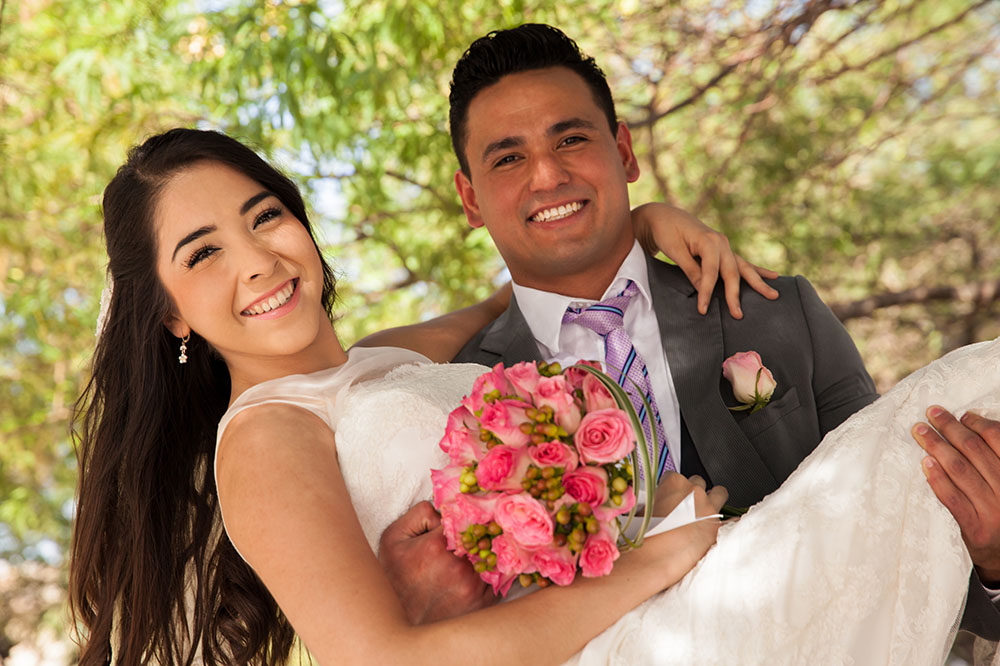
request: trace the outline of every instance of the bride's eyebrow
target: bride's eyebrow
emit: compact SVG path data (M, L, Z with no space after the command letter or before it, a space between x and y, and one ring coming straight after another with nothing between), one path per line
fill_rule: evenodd
M244 215L258 203L268 197L277 196L268 190L264 190L251 197L244 203L240 209L240 215Z
M217 230L216 226L212 225L202 227L188 234L179 241L174 250L170 261L173 262L181 248L186 245L195 241L208 234Z

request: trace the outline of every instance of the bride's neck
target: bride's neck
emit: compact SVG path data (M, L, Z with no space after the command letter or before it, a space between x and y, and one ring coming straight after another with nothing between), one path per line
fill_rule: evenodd
M231 378L230 404L242 393L254 385L267 381L291 375L312 373L341 365L347 361L347 354L331 326L324 327L317 339L306 348L289 354L273 356L235 356L225 359Z

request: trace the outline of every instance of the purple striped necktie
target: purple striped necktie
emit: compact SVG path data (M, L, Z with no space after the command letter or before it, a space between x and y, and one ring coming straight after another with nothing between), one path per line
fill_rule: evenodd
M669 449L644 360L637 352L624 328L624 313L633 298L638 292L638 287L630 279L624 290L617 296L611 297L582 309L568 308L562 319L563 324L577 324L593 330L603 338L605 349L605 365L607 372L627 393L642 423L650 450L651 459L655 460L650 431L650 421L639 392L645 395L652 411L662 457L657 472L657 481L665 470L676 471ZM640 478L644 477L640 468Z

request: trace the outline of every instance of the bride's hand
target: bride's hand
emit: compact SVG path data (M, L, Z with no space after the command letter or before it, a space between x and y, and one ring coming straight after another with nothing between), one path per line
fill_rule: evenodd
M721 523L718 518L706 518L646 539L637 553L650 549L647 556L656 560L652 566L656 567L659 574L663 576L662 583L666 589L688 573L716 542L718 529ZM728 498L728 492L721 486L716 486L710 491L705 491L705 481L699 477L689 479L678 473L671 473L661 481L657 494L657 501L661 501L661 489L665 489L662 494L662 500L669 512L688 495L693 493L696 517L716 515ZM656 513L661 514L657 504Z
M736 319L742 318L739 296L740 279L745 280L749 286L770 300L778 298L778 292L766 284L762 278L777 278L777 272L756 266L733 252L725 235L705 225L694 216L681 209L662 203L647 203L632 210L632 222L635 235L648 254L655 255L658 249L678 265L698 291L698 311L705 315L717 280L720 274L725 285L726 300L731 314Z
M696 488L707 491L707 498L715 510L698 513L699 517L703 515L710 515L718 512L728 499L728 492L724 486L714 486L711 490L707 490L706 483L702 477L695 475L688 478L681 474L674 472L666 472L658 485L654 496L653 509L653 516L665 517L672 511Z

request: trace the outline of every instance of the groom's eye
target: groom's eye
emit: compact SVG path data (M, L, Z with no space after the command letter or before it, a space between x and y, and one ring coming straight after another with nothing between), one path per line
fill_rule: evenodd
M507 165L512 163L517 160L517 156L513 155L507 155L502 157L494 163L494 167L498 167Z
M587 141L587 137L575 135L565 138L561 143L561 145L575 145Z

